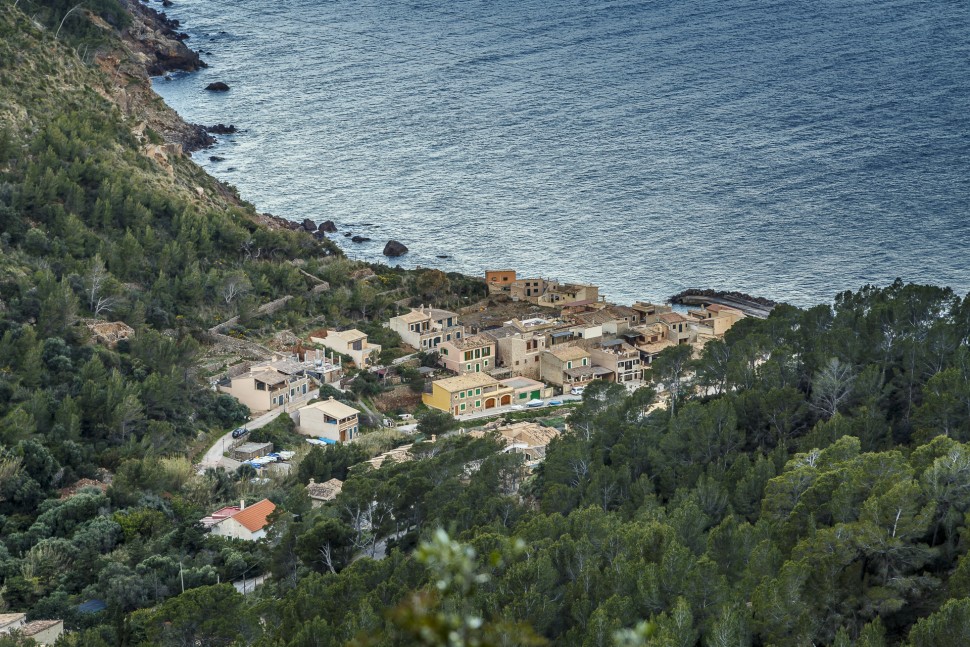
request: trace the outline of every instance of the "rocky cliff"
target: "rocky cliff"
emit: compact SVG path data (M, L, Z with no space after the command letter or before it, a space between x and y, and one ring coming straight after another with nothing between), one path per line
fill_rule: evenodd
M137 122L133 129L140 134L147 127L156 133L169 144L176 144L187 153L208 146L215 141L201 125L187 123L152 90L150 78L171 71L193 71L205 66L199 55L185 44L186 35L177 31L178 23L159 12L135 0L122 0L131 17L131 23L119 33L121 46L103 51L96 58L98 66L113 79L107 90L107 95L127 117ZM112 29L106 24L101 24L104 29Z

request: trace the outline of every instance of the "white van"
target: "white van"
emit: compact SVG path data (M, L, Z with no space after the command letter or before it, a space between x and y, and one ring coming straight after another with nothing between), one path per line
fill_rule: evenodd
M585 387L573 387L570 391L571 396L572 395L577 395L581 396L583 394Z

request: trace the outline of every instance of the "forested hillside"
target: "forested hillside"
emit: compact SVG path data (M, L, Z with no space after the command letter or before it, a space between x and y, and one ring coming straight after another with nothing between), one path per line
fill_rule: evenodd
M294 297L278 317L286 321L358 322L379 332L378 318L399 296L459 302L481 288L458 277L373 267L381 290L350 277L358 269L325 240L265 224L254 211L117 103L118 92L105 60L125 56L117 34L129 18L114 0L85 3L76 21L67 2L0 3L0 611L27 611L30 618L63 618L69 631L57 645L247 645L301 647L332 645L634 645L727 647L748 645L929 646L970 644L970 443L970 300L943 288L898 284L846 293L807 311L780 305L767 320L745 319L694 359L686 346L663 352L651 372L673 399L658 408L656 391L594 384L534 474L490 439L459 434L414 446L415 461L369 469L358 446L311 450L290 476L262 484L218 469L197 474L190 461L211 432L232 428L245 413L232 398L218 397L199 380L199 358L211 342L206 329L236 314L248 320L258 304L287 295ZM204 534L198 520L217 506L258 495L280 506L266 543L235 542ZM87 322L124 321L136 334L113 347L94 343ZM312 510L304 483L346 480L337 500ZM228 583L260 571L272 576L254 594L242 595ZM314 276L329 282L330 291L313 295ZM288 434L283 422L263 434Z

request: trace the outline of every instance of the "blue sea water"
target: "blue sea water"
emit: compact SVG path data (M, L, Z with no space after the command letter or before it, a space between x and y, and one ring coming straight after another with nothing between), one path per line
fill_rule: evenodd
M234 185L261 210L292 219L334 220L341 230L335 237L350 255L377 262L386 239L398 239L412 250L396 262L480 274L487 268L516 268L520 273L596 283L611 300L661 299L688 286L733 289L805 306L830 300L840 290L904 280L949 285L963 295L970 290L970 7L966 0L561 0L363 0L177 0L167 15L179 19L210 67L197 73L155 80L155 90L190 122L235 124L241 131L194 157L212 174ZM203 91L213 80L230 84L227 94ZM343 232L370 236L374 242L353 245Z

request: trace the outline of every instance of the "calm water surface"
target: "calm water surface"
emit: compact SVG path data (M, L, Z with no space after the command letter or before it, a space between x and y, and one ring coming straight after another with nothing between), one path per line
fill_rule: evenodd
M293 219L335 220L341 230L335 237L350 255L376 262L388 237L403 241L412 251L397 262L479 274L486 268L517 268L521 273L597 283L611 300L661 299L688 286L735 289L801 305L830 300L837 291L895 279L950 285L964 295L970 286L970 3L962 1L815 0L803 1L702 0L665 2L504 0L439 2L264 1L178 0L167 14L179 19L211 68L154 83L158 92L190 122L235 124L241 132L194 156L211 174L235 185L260 210ZM206 93L202 88L218 79L232 86L227 94ZM354 245L343 232L370 236L374 242Z

